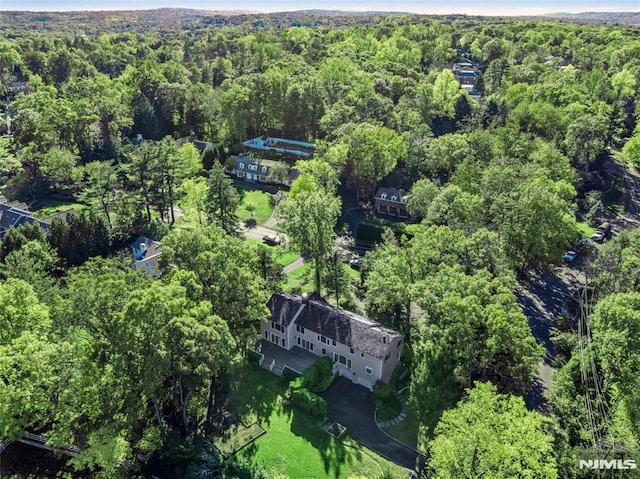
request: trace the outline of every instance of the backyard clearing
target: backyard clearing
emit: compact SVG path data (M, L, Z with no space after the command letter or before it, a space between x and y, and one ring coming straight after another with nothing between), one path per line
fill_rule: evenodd
M267 432L239 451L236 455L256 464L260 463L269 472L283 474L291 478L302 479L320 478L345 479L352 477L365 477L369 479L393 478L404 479L408 478L408 471L389 461L345 435L338 440L320 427L320 421L293 410L282 402L288 385L283 378L278 377L254 364L246 363L230 373L231 390L227 408L235 413L246 423L258 421Z

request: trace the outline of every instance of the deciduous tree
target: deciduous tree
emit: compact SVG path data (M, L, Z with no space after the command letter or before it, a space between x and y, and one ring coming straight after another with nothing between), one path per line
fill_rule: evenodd
M550 420L536 412L528 412L523 401L520 397L499 395L494 386L486 383L476 383L474 387L467 391L468 397L462 401L453 409L444 412L438 425L435 430L436 436L429 446L431 455L429 463L435 478L443 478L453 479L483 476L499 479L507 479L515 477L530 479L545 477L551 479L558 478L556 462L553 449L553 437L546 432L550 426Z

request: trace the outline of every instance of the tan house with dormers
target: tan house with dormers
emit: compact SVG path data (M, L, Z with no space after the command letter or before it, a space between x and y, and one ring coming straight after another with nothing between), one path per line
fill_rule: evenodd
M269 320L261 323L261 340L269 342L287 351L297 348L303 349L317 356L326 356L332 358L335 372L371 390L377 381L388 382L402 355L403 339L401 334L393 330L386 328L377 322L351 312L329 305L317 293L298 295L277 293L272 295L267 305L271 313Z

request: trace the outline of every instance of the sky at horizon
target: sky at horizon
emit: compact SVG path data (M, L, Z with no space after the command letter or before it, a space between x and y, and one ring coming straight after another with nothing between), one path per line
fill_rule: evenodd
M511 15L535 15L560 12L572 13L605 11L610 12L640 12L640 0L613 0L606 2L599 0L461 0L454 2L447 2L427 0L272 0L267 3L254 0L115 0L108 2L93 0L0 0L0 11L22 10L35 11L106 10L125 10L163 8L167 7L209 10L246 10L260 12L268 12L316 9L354 11L390 11L432 14Z

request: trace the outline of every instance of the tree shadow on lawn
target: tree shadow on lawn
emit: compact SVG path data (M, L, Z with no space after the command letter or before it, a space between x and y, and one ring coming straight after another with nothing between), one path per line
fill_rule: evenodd
M294 410L291 425L291 431L296 435L305 439L319 452L327 477L331 477L333 470L333 475L336 479L340 476L342 467L346 465L362 459L362 454L359 450L352 448L348 449L342 441L334 438L319 426L317 420L303 413Z
M283 407L281 400L286 389L286 384L284 379L275 375L255 364L245 362L244 364L229 372L229 379L231 383L231 391L228 401L228 408L246 421L249 417L253 423L254 419L264 426L270 425L270 418L276 408L280 414L290 415L291 411Z

